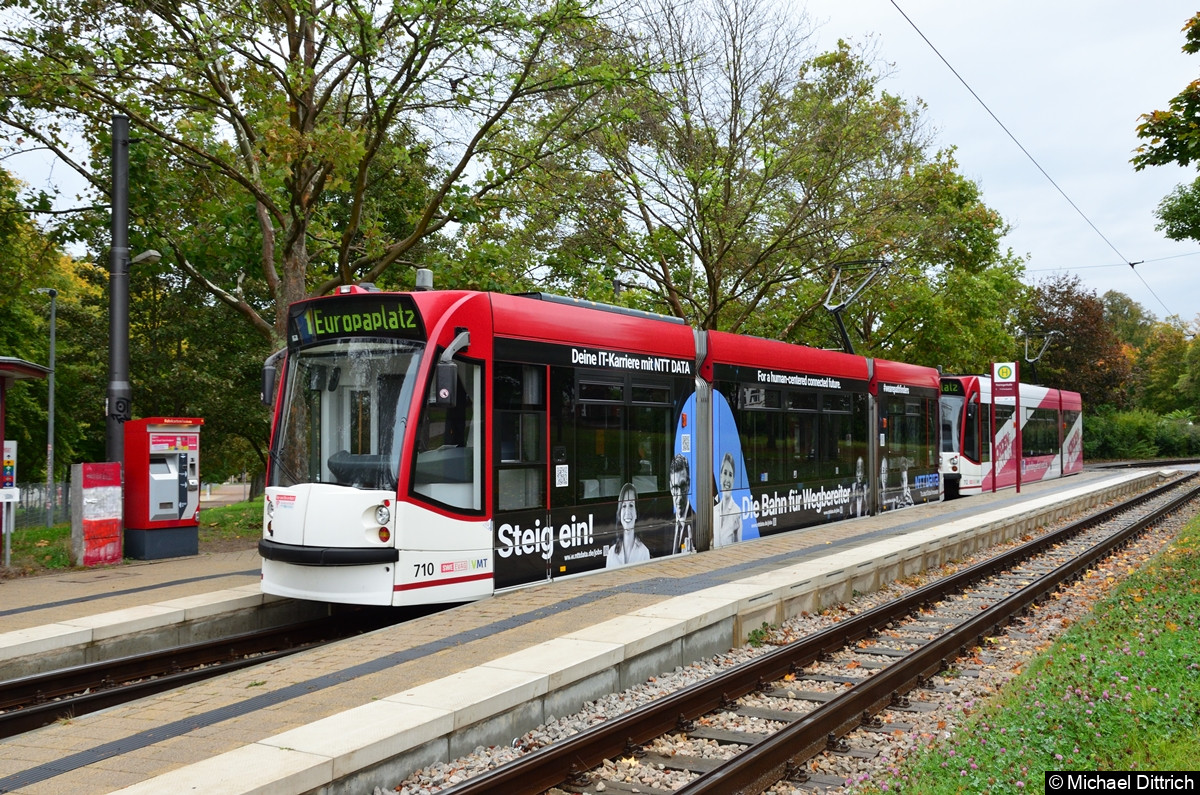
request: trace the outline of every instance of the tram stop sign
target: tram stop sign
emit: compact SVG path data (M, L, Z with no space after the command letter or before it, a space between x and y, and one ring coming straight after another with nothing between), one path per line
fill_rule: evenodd
M1002 363L994 363L992 376L993 384L993 397L1015 397L1018 393L1019 374L1017 362L1004 362Z

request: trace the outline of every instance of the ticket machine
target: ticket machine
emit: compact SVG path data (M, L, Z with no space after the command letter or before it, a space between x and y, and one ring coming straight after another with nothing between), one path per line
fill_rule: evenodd
M127 557L146 560L198 554L198 524L200 504L199 443L202 418L155 417L124 422L125 451L124 549Z

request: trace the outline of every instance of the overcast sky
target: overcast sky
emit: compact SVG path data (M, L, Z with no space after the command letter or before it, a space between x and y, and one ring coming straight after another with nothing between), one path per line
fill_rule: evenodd
M1100 295L1109 289L1124 292L1160 319L1172 313L1191 323L1200 311L1200 243L1171 241L1155 229L1157 204L1178 184L1193 181L1200 172L1166 165L1135 172L1129 161L1140 141L1134 133L1141 114L1168 107L1169 100L1200 75L1200 55L1184 55L1182 26L1198 10L1193 4L1168 0L1149 0L1145 3L1032 0L807 0L807 12L822 50L830 48L841 38L859 44L871 40L878 58L892 66L893 75L883 85L890 93L927 102L926 120L937 130L940 146L955 146L961 173L980 184L985 202L1014 227L1003 243L1027 259L1028 281L1035 282L1067 269ZM1001 127L971 94L972 89L1005 127ZM1003 129L1007 128L1039 165L1028 158ZM1126 263L1144 261L1133 271Z

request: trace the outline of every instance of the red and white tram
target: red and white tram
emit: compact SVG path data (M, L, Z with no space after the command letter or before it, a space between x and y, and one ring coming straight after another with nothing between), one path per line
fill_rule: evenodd
M275 410L264 512L262 589L271 594L341 603L395 606L468 601L509 588L731 543L819 523L941 498L937 453L939 377L936 370L716 332L696 331L676 319L547 295L508 295L462 291L379 292L356 286L291 306L279 379L265 378L264 395L274 395Z
M1019 385L1021 443L1018 451L1015 399L1011 397L998 397L992 417L992 378L985 376L944 376L941 380L940 410L942 427L941 469L947 498L984 492L1016 485L1018 465L1022 483L1060 477L1083 471L1082 401L1080 395L1075 392L1025 384ZM995 444L993 449L993 421L995 432Z

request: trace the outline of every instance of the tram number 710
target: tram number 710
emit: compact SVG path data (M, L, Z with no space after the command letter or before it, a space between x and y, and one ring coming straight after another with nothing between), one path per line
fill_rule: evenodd
M414 564L414 577L432 577L435 573L435 565L431 562Z

